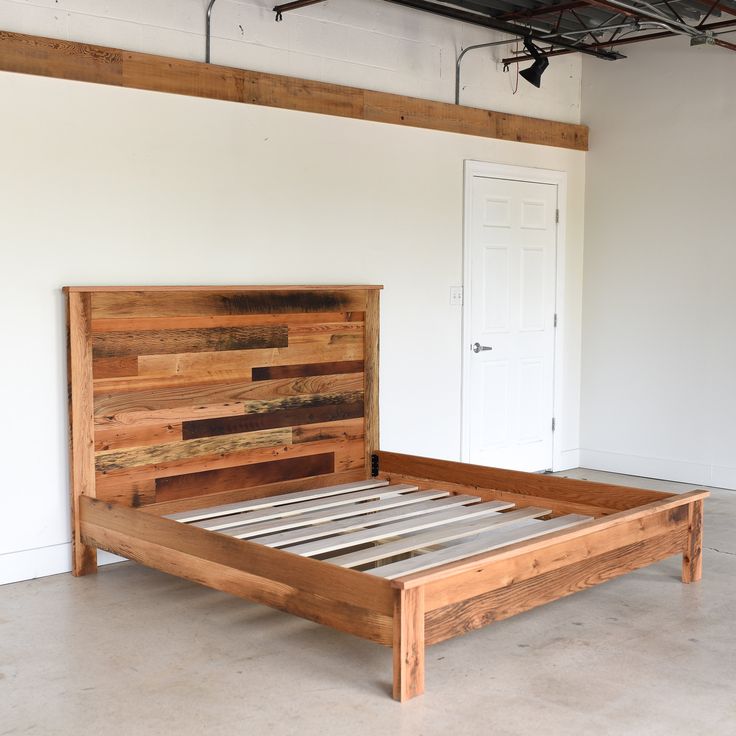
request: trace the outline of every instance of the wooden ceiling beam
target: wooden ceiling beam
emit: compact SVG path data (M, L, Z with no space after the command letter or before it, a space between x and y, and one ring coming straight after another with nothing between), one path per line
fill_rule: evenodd
M545 145L584 151L588 149L588 126L553 121L302 79L67 41L0 31L0 71L13 72L214 99L472 135L503 140Z

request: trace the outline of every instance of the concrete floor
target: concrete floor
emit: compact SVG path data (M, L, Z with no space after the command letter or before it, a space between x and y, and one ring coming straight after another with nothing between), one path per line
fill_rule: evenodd
M469 734L564 736L583 734L735 736L736 724L736 492L715 490L706 504L704 580L688 587L679 583L680 561L678 557L428 649L426 695L401 706L390 699L391 655L389 649L129 563L104 567L100 574L81 579L63 575L0 587L0 734L88 734L140 736L151 734L218 734L353 736L367 734L463 736ZM659 489L690 490L689 486L581 470L565 474Z

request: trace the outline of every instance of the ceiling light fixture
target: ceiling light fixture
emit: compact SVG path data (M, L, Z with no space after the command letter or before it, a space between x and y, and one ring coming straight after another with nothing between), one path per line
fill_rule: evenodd
M519 72L521 76L531 84L538 88L541 86L541 77L543 73L549 65L549 60L533 42L530 36L524 37L524 46L529 53L534 59L533 65Z

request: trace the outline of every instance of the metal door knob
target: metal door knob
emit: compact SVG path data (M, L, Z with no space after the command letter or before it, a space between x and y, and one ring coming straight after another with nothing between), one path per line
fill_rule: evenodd
M471 346L471 348L474 353L478 353L482 351L488 351L492 350L492 347L480 345L480 343L476 342Z

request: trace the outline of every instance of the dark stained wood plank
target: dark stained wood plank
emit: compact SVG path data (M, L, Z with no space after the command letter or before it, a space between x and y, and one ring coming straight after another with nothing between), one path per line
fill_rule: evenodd
M204 456L217 456L222 457L235 452L257 448L281 446L291 444L291 428L285 428L237 434L221 437L194 439L124 450L116 450L97 452L95 458L95 467L97 472L102 474L134 468L140 466L156 465Z
M226 290L209 292L196 290L176 291L131 291L95 292L92 297L92 318L207 316L261 314L286 314L293 313L362 311L365 306L365 291L357 289L353 291L333 290L326 286L323 290L243 291L232 291Z
M239 327L255 325L264 325L283 324L287 321L291 325L308 325L324 323L350 323L363 321L363 312L315 312L311 313L290 313L287 320L281 314L215 315L168 317L101 318L92 320L92 332L96 333L195 328Z
M364 408L362 400L354 402L333 402L280 409L266 413L254 413L245 415L195 421L182 423L182 431L183 439L191 439L232 434L299 425L347 420L362 417Z
M258 325L246 327L226 327L102 333L93 335L93 356L97 358L202 352L244 350L283 347L288 346L288 333L286 325Z
M156 479L155 484L155 502L168 501L257 486L294 479L333 473L335 468L335 460L334 453L323 453L297 458L290 458L223 469Z
M173 58L7 32L0 32L0 70L68 79L265 106L466 134L498 139L584 150L588 149L588 128L583 125L558 122L333 84Z
M275 366L261 366L252 368L252 381L259 381L277 379L338 374L362 373L364 368L364 362L359 360L303 364L299 364Z
M237 406L240 413L245 413L245 401L262 400L275 400L280 397L363 391L363 374L341 374L334 375L252 382L245 380L222 379L217 377L209 381L200 376L189 383L180 383L166 379L157 379L156 385L139 388L137 387L113 391L103 390L95 395L94 404L96 421L108 423L116 421L158 421L163 418L174 421L197 419L197 407L221 405Z
M511 584L447 606L428 611L426 618L426 630L427 644L434 644L462 634L601 583L671 556L680 553L685 534L682 530L673 533L662 535L614 549L606 553L567 565L547 573Z

